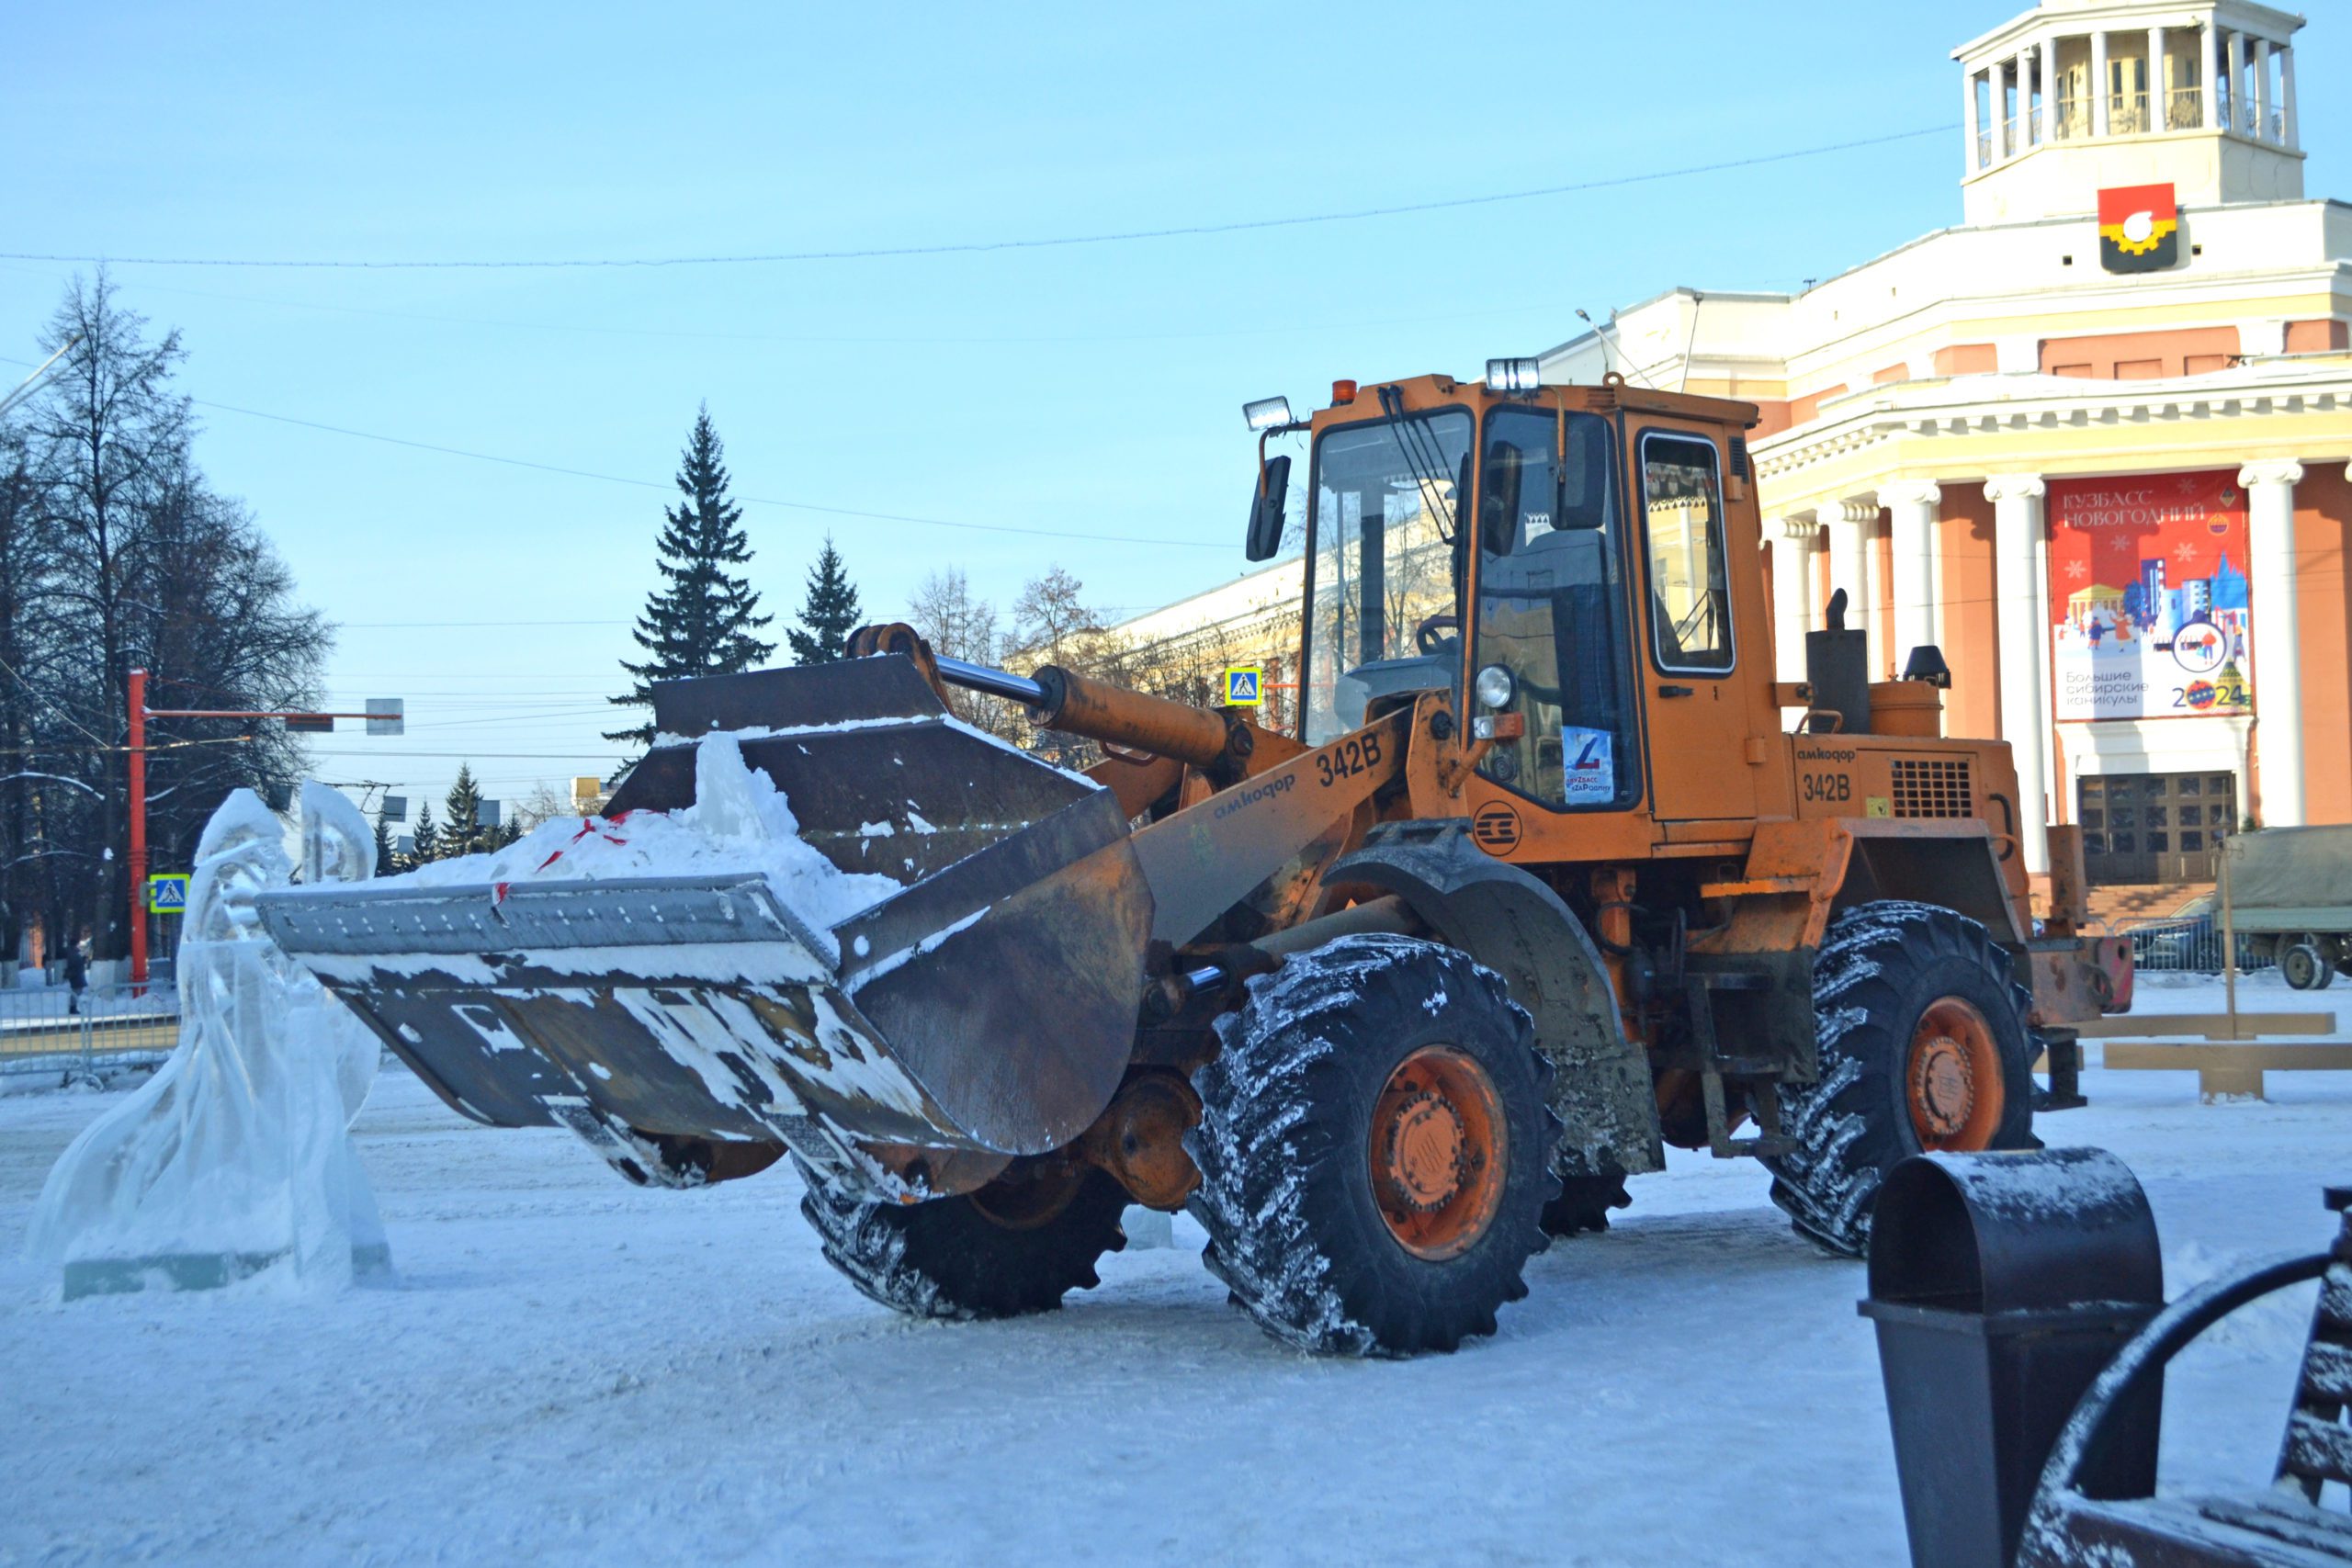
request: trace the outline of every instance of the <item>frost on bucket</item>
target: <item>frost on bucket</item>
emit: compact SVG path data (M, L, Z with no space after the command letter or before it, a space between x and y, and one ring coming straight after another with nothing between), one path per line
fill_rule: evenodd
M800 838L800 826L787 800L766 775L748 766L738 740L720 735L695 747L694 804L673 811L625 810L613 818L556 818L499 851L435 862L379 884L383 889L483 886L508 890L536 883L750 872L763 874L782 904L818 933L899 890L899 883L885 875L842 871Z
M788 1149L842 1190L902 1200L1069 1143L1099 1117L1125 1072L1153 908L1116 796L959 726L907 660L877 659L685 682L656 691L661 739L615 792L609 816L556 820L503 850L356 887L283 888L263 895L258 912L277 944L327 985L454 1111L485 1125L569 1128L631 1183L690 1189L764 1170Z
M80 1134L53 1168L35 1209L27 1250L36 1260L62 1269L64 1298L146 1289L213 1289L257 1275L304 1286L332 1286L390 1271L390 1256L374 1201L349 1139L349 1128L373 1082L379 1054L375 1039L266 938L254 909L255 896L291 878L281 824L252 791L235 791L213 816L199 841L176 967L182 1018L178 1047L153 1079ZM301 873L306 882L356 882L372 872L372 838L363 816L337 791L306 783L301 795Z

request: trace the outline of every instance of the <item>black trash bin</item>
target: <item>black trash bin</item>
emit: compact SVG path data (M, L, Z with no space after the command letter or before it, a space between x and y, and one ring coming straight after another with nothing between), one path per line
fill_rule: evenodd
M1888 1174L1876 1201L1868 1261L1869 1296L1859 1307L1875 1325L1912 1558L1917 1568L2007 1568L2051 1447L2088 1385L2116 1351L2163 1306L2158 1235L2142 1189L2126 1165L2102 1149L2069 1148L2010 1154L1932 1154L1905 1159ZM2144 1495L2154 1488L2161 1382L2126 1419L2093 1495Z

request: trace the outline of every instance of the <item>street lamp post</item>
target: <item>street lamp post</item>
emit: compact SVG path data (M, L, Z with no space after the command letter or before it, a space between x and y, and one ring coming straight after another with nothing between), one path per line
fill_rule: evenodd
M334 718L367 719L369 736L398 735L404 733L404 705L401 699L370 699L366 713L333 713L295 710L153 709L145 705L150 672L141 668L129 671L128 794L129 797L129 906L130 920L131 985L143 988L150 974L144 901L148 857L146 811L146 721L151 718L277 718L293 726L301 721L318 721L318 727L331 729Z

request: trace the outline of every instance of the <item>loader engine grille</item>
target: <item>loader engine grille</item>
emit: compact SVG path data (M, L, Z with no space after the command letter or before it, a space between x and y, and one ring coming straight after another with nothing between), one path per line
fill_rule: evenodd
M1963 818L1974 816L1970 762L1965 759L1914 759L1892 758L1892 815L1896 818Z

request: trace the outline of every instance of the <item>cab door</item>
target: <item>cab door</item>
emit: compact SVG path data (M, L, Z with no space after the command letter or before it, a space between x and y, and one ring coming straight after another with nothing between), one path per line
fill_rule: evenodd
M1646 626L1640 686L1647 721L1654 812L1664 822L1723 820L1744 838L1758 811L1758 769L1749 758L1748 671L1739 668L1737 611L1720 450L1711 433L1654 425L1638 431L1632 451L1633 511L1640 548L1642 617Z
M1620 468L1621 439L1613 418L1571 404L1566 389L1547 389L1550 397L1491 408L1484 423L1475 560L1474 635L1464 677L1476 714L1496 721L1496 733L1467 793L1475 840L1491 855L1536 863L1623 859L1647 855L1658 832L1644 800L1645 771L1635 709L1640 634L1634 614L1633 558Z

